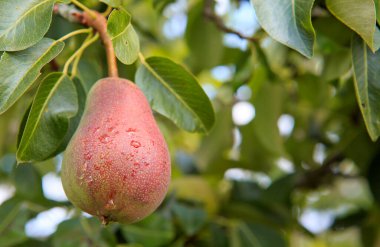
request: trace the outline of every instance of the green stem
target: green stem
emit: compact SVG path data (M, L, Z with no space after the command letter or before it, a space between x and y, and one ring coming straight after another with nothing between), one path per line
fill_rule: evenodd
M72 79L77 75L78 67L79 62L84 52L84 50L82 50L76 57L73 63L72 67L71 74L70 78ZM88 42L92 36L93 35L88 35L86 39L85 38L84 43Z
M145 57L144 56L140 51L138 55L141 63L145 63Z
M67 75L68 74L68 70L70 65L76 57L77 56L82 52L90 45L96 41L99 37L99 33L96 33L95 36L90 39L86 42L84 42L80 48L68 59L64 66L63 73Z
M69 33L57 40L59 41L63 41L73 36L84 33L88 33L92 31L92 28L89 28L85 29L80 29Z
M106 17L112 12L113 8L110 6L108 6L106 10L102 13L101 14L105 17Z
M96 19L97 16L93 13L93 11L78 1L76 0L71 0L71 2L80 8L84 11L88 13L90 15L91 15L92 18Z

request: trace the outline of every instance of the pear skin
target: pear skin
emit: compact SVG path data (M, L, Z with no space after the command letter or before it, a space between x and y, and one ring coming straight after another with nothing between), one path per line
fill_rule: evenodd
M113 221L124 223L132 223L140 220L152 213L162 202L167 192L170 180L171 172L170 157L166 143L157 125L148 102L141 90L133 83L127 80L114 77L99 80L92 88L88 95L85 109L82 119L64 154L61 176L64 190L68 198L75 206L92 215L99 217L104 224Z

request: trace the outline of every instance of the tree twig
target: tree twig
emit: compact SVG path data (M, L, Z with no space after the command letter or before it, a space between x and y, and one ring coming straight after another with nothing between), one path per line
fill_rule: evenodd
M247 36L225 25L224 21L218 16L215 13L213 9L214 7L214 1L212 0L205 0L204 5L203 13L205 17L214 23L221 31L237 35L240 39L245 39L252 42L257 42L258 40L259 39L249 36Z
M343 161L345 157L342 153L338 153L336 154L331 156L330 158L326 159L322 166L317 169L307 172L301 177L296 185L296 187L301 188L305 188L314 189L319 187L324 182L332 176L336 176L336 172L334 172L334 167L342 161Z
M103 43L105 47L107 57L108 69L108 75L111 77L118 77L118 73L117 62L113 46L112 41L108 35L107 32L107 21L105 17L100 13L99 12L95 12L95 13L97 17L96 19L91 18L91 16L86 12L83 13L84 23L92 27L98 32Z
M107 33L107 21L105 17L100 13L96 11L91 10L86 12L78 11L74 6L70 6L62 4L56 4L54 7L54 13L58 14L71 22L79 23L83 25L91 27L98 32L106 51L107 60L108 68L108 75L111 77L118 77L117 61L116 58L112 42L110 38ZM91 17L96 15L96 18Z

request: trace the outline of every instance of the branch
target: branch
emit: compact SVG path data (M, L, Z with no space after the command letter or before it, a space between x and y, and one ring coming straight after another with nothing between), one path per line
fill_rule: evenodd
M337 153L329 158L325 160L325 161L322 165L322 166L316 169L305 173L299 180L296 185L296 187L300 188L304 188L315 189L317 188L332 176L333 176L337 175L336 171L334 171L335 166L345 159L342 153Z
M118 77L118 73L117 62L112 42L107 33L107 21L105 17L101 14L99 12L95 12L95 13L97 17L96 19L91 18L91 17L87 12L83 12L83 23L89 26L94 28L98 32L103 43L105 47L107 57L108 69L108 75L111 77Z
M205 0L203 13L205 17L214 23L221 31L237 35L239 38L248 40L252 42L257 42L258 40L259 39L249 36L247 36L225 25L223 20L218 16L215 13L213 9L214 7L214 1L212 0Z
M54 13L60 15L64 18L71 22L79 23L85 26L91 27L98 32L106 51L107 60L108 68L108 75L111 77L118 77L117 62L112 42L107 33L107 19L100 13L96 11L91 10L91 12L84 12L77 10L74 6L70 6L62 4L56 4L54 7ZM97 18L93 18L94 14Z

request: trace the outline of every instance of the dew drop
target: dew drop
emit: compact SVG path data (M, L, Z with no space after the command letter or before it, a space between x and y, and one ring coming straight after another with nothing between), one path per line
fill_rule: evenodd
M96 170L100 170L100 166L99 165L95 165L94 168Z
M101 143L106 144L110 142L110 138L109 135L105 134L102 135L98 138Z
M135 148L139 148L141 145L141 143L137 141L133 140L132 140L130 144L132 146Z
M91 160L92 156L91 151L90 153L89 151L84 154L84 159L87 160Z
M137 162L135 162L134 165L135 167L139 167L141 165Z

